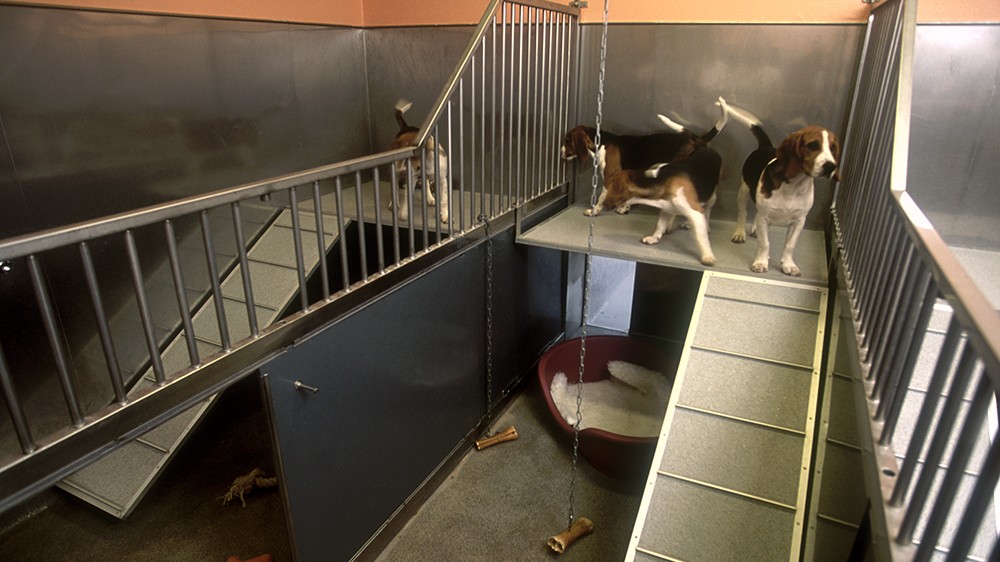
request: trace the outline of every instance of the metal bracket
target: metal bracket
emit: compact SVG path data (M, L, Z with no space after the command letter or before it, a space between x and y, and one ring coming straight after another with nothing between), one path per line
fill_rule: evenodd
M571 7L578 8L587 8L588 6L588 1L586 0L573 0L569 2L569 6Z

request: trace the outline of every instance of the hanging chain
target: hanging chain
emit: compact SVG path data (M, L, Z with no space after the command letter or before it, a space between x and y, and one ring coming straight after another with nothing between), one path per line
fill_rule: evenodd
M484 223L486 240L486 322L486 376L487 395L486 414L485 435L489 436L491 432L493 397L493 372L492 365L493 343L492 339L493 325L493 245L490 229L490 221L485 213L479 216L479 220Z
M586 352L587 324L589 320L589 296L591 281L591 264L594 241L594 217L597 213L590 213L587 251L586 255L583 291L583 304L580 345L580 359L577 385L576 408L576 419L573 425L574 433L569 501L568 528L572 526L574 519L574 507L576 476L579 452L579 439L581 419L582 394ZM592 158L593 162L593 171L591 184L592 190L590 202L591 210L597 203L598 185L600 173L597 153L601 145L601 126L603 118L603 108L608 20L608 0L604 0L600 62L597 103L596 128L594 143L595 153Z

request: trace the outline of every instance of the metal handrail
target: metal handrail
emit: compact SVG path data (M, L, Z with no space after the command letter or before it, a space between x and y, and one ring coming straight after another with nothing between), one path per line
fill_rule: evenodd
M280 191L341 175L368 169L417 155L417 147L405 147L358 158L206 193L130 211L0 240L0 260L9 260L146 226L257 197L262 197Z
M491 29L491 23L501 5L505 3L537 8L558 12L574 16L579 16L580 8L558 4L544 0L491 0L464 51L458 64L448 79L445 86L433 106L432 110L428 115L420 128L420 132L415 142L415 146L422 146L432 132L432 128L438 121L447 106L448 101L454 93L462 76L467 70L481 41L485 38L487 29Z

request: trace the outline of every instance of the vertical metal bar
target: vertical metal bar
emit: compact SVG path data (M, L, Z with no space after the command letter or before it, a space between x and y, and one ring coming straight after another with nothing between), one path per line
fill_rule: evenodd
M465 124L464 115L465 100L464 95L464 79L460 79L459 84L458 104L459 116L458 120L459 126L459 176L460 180L459 191L459 221L462 232L464 231L467 224L465 220L465 203L466 199L465 194L466 181L465 168L465 141L464 128Z
M340 257L342 290L348 290L350 286L350 282L346 238L346 224L343 201L341 176L335 177L335 198L337 210L338 234L338 242ZM398 213L398 204L393 208L396 210L394 214ZM394 217L394 225L398 224Z
M290 209L291 213L293 236L293 242L296 261L296 268L299 284L299 292L301 309L304 311L308 310L309 306L304 261L304 256L301 238L301 227L298 204L297 191L296 187L290 187L289 190Z
M925 470L922 470L895 540L898 544L905 545L912 543L914 533L930 491L937 472L934 468L941 463L945 450L951 438L952 430L962 405L964 395L976 363L976 359L971 345L966 345L955 373L936 428L924 460ZM907 463L917 463L918 457L906 458Z
M519 37L518 44L518 84L517 107L517 141L515 145L517 149L516 163L515 168L517 175L515 190L515 200L518 205L522 202L521 191L525 184L522 163L522 147L527 147L526 134L522 136L522 123L524 122L523 97L526 77L524 71L525 44L524 39L524 29L525 9L524 5L518 5L518 31Z
M933 421L938 402L943 393L961 338L962 330L957 320L952 318L940 351L915 425L912 431L910 441L905 456L906 461L900 468L889 502L893 506L900 507L906 496L917 466L917 461L927 439L929 429Z
M429 199L428 194L431 189L429 178L427 172L427 149L426 144L419 148L421 161L419 179L421 186L423 196L421 198L421 210L422 222L421 226L423 249L426 250L429 245L429 237L428 233L429 225ZM413 215L411 211L411 220Z
M144 286L144 282L133 232L126 229L125 234L126 246L130 268L132 275L133 286L137 301L142 327L157 383L161 384L165 383L165 375L147 297Z
M396 164L392 163L389 167L390 173L390 194L392 209L392 222L393 254L393 264L397 264L401 261L400 248L400 236L398 215L399 203L398 195L399 191L398 186L398 177Z
M45 283L41 268L35 255L29 255L27 259L34 289L47 336L52 350L64 396L72 422L76 426L81 426L84 420L80 403L70 371L70 363L57 326L56 316Z
M539 170L540 166L539 159L541 134L540 133L540 114L539 101L541 89L540 84L542 79L541 68L541 62L544 55L542 48L542 37L540 21L542 18L540 9L536 9L534 20L534 40L535 44L534 63L534 76L532 93L533 123L531 148L532 146L531 167L531 199L538 195L538 186L540 178Z
M380 196L380 172L378 167L372 168L373 176L373 184L375 207L375 225L378 270L381 274L385 269L384 242L382 220L382 214ZM325 271L325 250L323 253L323 266Z
M88 243L80 241L79 249L85 277L97 325L98 332L116 401L119 405L128 402L113 340L110 331Z
M886 325L883 330L883 338L882 352L876 357L872 364L872 368L878 370L879 375L875 385L873 396L879 396L881 401L885 401L885 390L892 386L892 377L894 373L892 362L896 355L896 351L907 336L905 320L910 313L910 309L908 299L916 298L917 294L914 289L919 272L918 264L920 259L913 260L914 251L910 251L899 277L895 283L896 289L892 295L892 311Z
M945 475L921 538L921 542L915 557L916 562L927 562L933 555L949 512L956 496L978 436L981 432L993 390L988 375L984 371L976 387L971 405L966 415L965 421L958 435ZM932 470L933 465L925 466L925 470Z
M544 158L544 171L543 194L551 187L553 181L552 174L550 142L553 111L552 104L554 81L554 40L553 12L546 11L546 23L544 28L546 40L545 73L545 89L543 99L543 112L544 120L543 135L541 147L541 154Z
M195 366L201 363L195 337L191 316L191 311L186 293L176 240L175 232L172 221L168 219L164 221L165 235L167 243L168 254L177 301L189 357L190 365Z
M492 35L491 44L491 89L490 102L491 106L490 117L490 148L489 148L491 163L490 170L490 196L489 217L495 217L496 178L498 174L496 154L497 152L497 120L496 112L497 102L497 61L496 52L497 46L496 33L497 21L494 15L491 31ZM502 151L502 142L500 149Z
M406 187L404 195L406 199L408 212L407 228L409 245L409 256L416 254L415 239L414 214L415 214L414 205L414 195L416 178L413 169L412 159L408 158L406 161Z
M482 39L480 48L482 64L481 81L480 125L480 153L481 157L480 162L480 203L479 214L486 214L485 196L486 192L486 40L485 35Z
M237 248L247 312L249 330L252 337L256 338L259 334L259 329L255 303L252 287L251 274L249 268L242 224L240 203L237 201L232 203L231 207Z
M215 309L223 351L228 352L231 348L228 326L219 279L219 274L214 249L213 239L209 221L207 211L201 211L200 216L204 249L211 283Z
M362 196L362 192L361 171L355 171L355 187L358 222L359 252L359 259L361 270L362 281L368 282L368 275L367 254L364 215L364 206ZM321 253L324 251L325 245L320 243L319 250Z
M503 86L504 90L504 103L501 104L507 119L504 128L507 134L505 138L501 141L504 145L504 153L506 157L502 165L506 165L507 172L504 176L505 182L500 186L500 190L503 194L503 209L510 209L513 205L511 198L511 191L514 184L513 176L514 148L517 144L514 139L514 4L504 3L504 25L503 30L504 52L503 62L504 74ZM510 60L507 59L507 34L510 34ZM507 6L510 6L510 19L507 19Z
M965 561L978 532L981 523L985 518L986 511L991 505L1000 472L1000 441L994 440L981 468L980 473L956 532L954 540L951 545L948 560Z
M37 447L32 438L28 422L17 396L13 380L2 346L0 344L0 385L2 389L6 405L19 442L22 453L29 454L35 451Z
M891 445L896 427L909 386L913 376L936 300L937 288L931 275L925 269L922 284L923 290L918 293L922 295L922 302L911 330L910 342L900 369L899 385L893 395L886 401L889 405L879 442L883 445Z
M313 181L313 197L314 215L317 239L317 246L321 279L321 289L324 300L330 300L330 291L326 249L326 236L323 216L323 212L319 181ZM378 214L377 197L378 190L377 173L376 169L376 180L375 184L376 200L376 214Z
M476 210L476 195L478 191L477 180L478 180L476 163L476 76L477 58L473 55L471 62L470 89L470 135L469 139L470 165L470 177L471 181L470 190L470 224L476 224L478 214Z
M447 103L446 115L447 123L447 146L451 152L448 153L448 164L446 173L447 189L449 190L448 207L448 222L446 226L449 237L453 231L452 226L454 222L454 207L452 194L454 193L453 186L453 175L452 177L453 162L452 155L454 155L453 147L454 147L452 135L453 130L452 117L452 100L449 99ZM461 206L461 193L459 193L459 206Z
M437 193L437 205L438 207L434 222L436 226L436 242L440 243L442 239L442 223L441 218L442 214L450 219L448 208L450 204L450 186L446 181L442 181L440 165L442 151L439 133L439 126L435 122L433 133L434 142L433 159L434 179L435 189Z

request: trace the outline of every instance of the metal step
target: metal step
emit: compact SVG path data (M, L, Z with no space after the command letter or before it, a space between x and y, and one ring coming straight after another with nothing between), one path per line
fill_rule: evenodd
M705 272L626 560L799 560L804 529L818 398L827 302L825 288L727 273Z
M123 520L130 514L214 403L218 395L214 395L109 454L60 482L58 487ZM264 327L275 321L288 304L298 298L299 283L294 254L290 256L287 250L291 245L287 242L293 235L290 210L285 208L248 251L248 266L254 281L253 292L259 326ZM250 335L243 289L241 268L238 264L221 282L225 313L231 340L237 341ZM200 356L207 357L221 350L221 341L213 296L206 301L191 316ZM189 361L184 332L180 331L168 344L163 354L164 369L169 374L186 367ZM306 274L310 274L319 264L316 235L302 237ZM339 229L335 219L324 216L326 252L332 247ZM149 368L130 392L130 396L156 383ZM303 231L315 233L315 216L303 210L300 214Z

